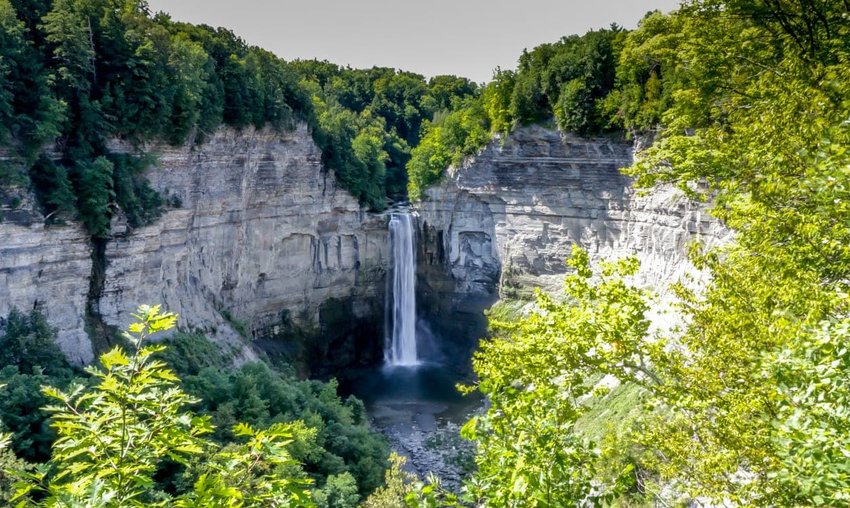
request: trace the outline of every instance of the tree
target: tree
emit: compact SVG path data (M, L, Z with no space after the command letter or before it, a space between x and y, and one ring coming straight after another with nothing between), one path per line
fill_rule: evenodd
M513 91L515 80L515 74L511 71L503 71L497 68L494 74L493 79L485 88L483 94L484 107L493 132L500 133L504 135L508 134L513 125L514 120L511 114L511 98Z
M47 386L43 392L57 402L47 408L53 415L54 426L58 434L50 461L31 472L16 471L21 479L15 497L20 506L60 506L84 504L88 506L265 506L271 503L280 506L311 506L308 481L297 476L297 464L285 449L299 434L310 433L296 424L277 424L266 430L256 430L242 423L233 428L236 435L247 439L246 443L217 450L203 436L213 431L208 418L185 411L185 406L198 402L179 388L177 377L153 356L165 346L144 344L150 336L174 327L177 315L161 312L158 306L141 306L133 317L137 319L124 335L134 349L129 356L118 346L100 357L101 367L88 367L87 372L98 382L91 390L80 384L73 385L66 391ZM154 476L166 459L190 468L192 458L207 454L191 491L177 494L173 501L166 493L156 491Z
M97 238L102 238L108 235L110 226L110 220L113 210L111 209L112 201L115 196L113 188L113 173L114 165L108 158L101 156L91 162L81 161L76 164L73 172L81 219L90 233Z
M419 145L412 150L410 160L407 165L408 177L408 193L411 199L419 199L427 186L439 181L448 165L460 165L465 157L473 155L491 139L486 114L479 100L471 99L465 102L463 107L443 116L438 116L433 123L427 122L423 128L423 137Z
M9 315L5 318L2 329L3 334L0 338L0 364L5 367L13 366L22 372L30 373L36 368L49 371L68 370L69 366L64 356L55 343L55 330L49 326L46 319L40 312L33 310L27 315L13 308Z
M362 508L403 508L407 506L406 498L411 491L411 485L416 479L415 475L404 470L405 458L394 453L390 457L391 467L386 471L383 485L370 495L363 503Z
M0 5L0 54L2 58L0 62L0 143L6 143L11 132L10 128L15 120L13 100L15 91L14 83L11 79L16 59L24 49L24 39L23 35L24 25L17 19L15 9L8 0L1 0Z
M437 112L443 110L449 110L459 101L476 94L478 87L475 83L465 78L451 75L439 75L431 78L428 82L428 94L423 100L423 106L426 111ZM426 101L434 101L427 105Z
M559 301L538 291L536 309L528 316L515 322L490 322L498 338L482 343L472 362L479 380L476 386L487 397L490 404L486 414L474 418L463 428L462 435L477 442L476 469L466 487L472 501L501 506L551 507L576 505L585 502L611 500L621 485L620 476L627 475L630 470L616 471L615 477L599 481L599 453L596 445L575 431L576 423L587 409L584 400L598 392L594 381L606 374L625 380L652 385L657 378L647 368L648 355L653 349L649 340L648 293L624 282L623 278L635 273L638 263L633 259L603 264L599 280L594 280L587 254L577 247L568 263L576 271L566 278L566 298Z
M813 449L801 442L817 443L843 425L840 418L814 423L815 399L841 397L841 387L808 385L812 398L798 394L799 385L781 373L797 368L803 384L810 370L844 369L840 353L821 349L838 346L843 336L842 318L847 312L850 212L847 205L848 124L848 8L839 2L738 2L694 1L668 27L680 27L682 38L667 37L688 67L679 71L670 108L662 115L667 128L631 171L643 185L672 181L693 195L701 187L717 201L713 213L736 231L736 246L700 259L713 273L714 283L704 296L687 295L691 325L681 339L690 356L674 364L681 398L677 403L691 423L659 434L654 441L668 457L666 475L681 475L695 494L739 499L745 503L842 503L849 489L845 479L830 472L837 466L828 447L808 455L806 467L790 459L800 451ZM701 441L684 440L697 427ZM741 471L746 471L751 481L740 482ZM800 26L810 26L802 37Z
M3 330L0 339L0 365L4 366L0 371L0 381L5 386L0 392L0 410L6 430L12 433L11 450L28 461L42 461L48 459L55 432L49 427L48 414L41 408L50 401L41 393L41 386L50 383L67 385L75 373L55 342L55 330L50 327L42 314L34 309L27 315L14 308L3 322Z
M575 79L564 84L554 108L555 116L558 126L562 130L580 133L586 133L592 130L595 123L593 116L594 108L594 102L590 91L584 81L580 79Z
M329 476L324 487L320 490L316 492L315 497L317 508L357 508L360 498L355 479L351 474L346 472L339 475L333 475Z

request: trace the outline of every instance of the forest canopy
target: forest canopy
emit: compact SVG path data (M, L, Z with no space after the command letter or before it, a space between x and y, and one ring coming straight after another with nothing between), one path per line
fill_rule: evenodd
M287 129L299 121L308 123L328 168L333 169L342 185L370 209L384 209L388 197L404 198L410 146L417 145L422 123L457 100L475 94L477 85L461 77L437 76L427 80L421 75L384 68L355 70L317 61L286 62L267 51L247 44L230 30L172 21L167 14L153 14L143 0L0 0L0 144L11 153L13 161L0 168L4 185L31 185L50 220L80 219L95 238L108 235L109 219L119 208L126 213L134 227L156 218L166 204L141 175L152 160L112 153L107 143L117 137L136 145L149 140L179 145L188 141L201 142L219 126Z

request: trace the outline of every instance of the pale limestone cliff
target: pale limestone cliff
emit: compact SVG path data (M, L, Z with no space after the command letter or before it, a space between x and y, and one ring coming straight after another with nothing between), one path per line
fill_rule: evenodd
M44 226L41 220L12 222L8 219L0 224L0 318L7 316L13 306L26 313L36 307L44 313L49 323L58 329L60 346L70 360L80 363L92 360L92 346L85 331L84 318L89 288L89 275L92 270L91 247L88 234L79 226Z
M314 372L379 359L385 274L390 262L386 218L363 211L354 198L338 188L332 174L322 169L320 152L303 125L291 132L221 129L200 146L149 146L142 149L159 155L159 162L146 174L153 187L178 205L150 226L131 230L118 216L113 222L113 234L100 256L78 226L45 226L31 213L8 213L0 226L0 317L11 308L41 308L59 332L59 343L71 360L85 362L93 359L93 349L86 337L86 321L124 328L138 303L159 303L181 315L181 327L199 328L244 358L251 355L249 344L291 357L312 359ZM712 245L726 240L728 232L699 206L667 187L641 197L618 169L631 161L632 144L617 139L582 139L538 127L520 129L505 140L492 143L462 167L451 169L442 183L427 190L427 198L417 206L421 231L418 254L420 309L448 342L483 336L485 323L481 311L498 297L528 292L534 286L557 292L566 271L565 260L575 242L588 250L597 259L635 254L642 262L641 282L659 289L687 274L700 276L685 258L686 245L696 238ZM126 144L113 143L113 151L132 151Z
M588 250L594 260L635 255L641 261L640 283L661 290L684 276L702 277L686 258L687 245L696 238L711 246L727 239L729 232L706 212L705 206L688 200L673 188L659 188L640 196L619 169L631 163L633 146L629 141L605 138L585 139L539 127L520 129L503 140L496 140L459 168L451 168L443 182L426 190L426 197L418 207L423 237L421 254L424 262L420 277L433 303L431 312L470 317L497 297L526 293L535 286L554 293L562 288L566 259L575 243Z
M291 132L219 129L203 145L178 147L158 146L141 147L146 152L158 154L158 163L146 175L154 188L178 204L150 226L130 230L118 217L113 220L113 235L106 244L105 257L102 284L90 284L92 269L91 244L77 226L24 225L10 219L0 224L0 315L5 315L12 306L24 309L37 305L44 309L50 323L58 328L60 346L75 362L91 361L93 349L85 338L84 319L88 297L92 312L104 324L122 328L131 320L130 312L142 303L158 303L181 316L181 327L197 328L230 347L241 356L251 357L249 342L291 356L323 358L334 352L330 362L355 362L371 348L361 347L367 334L373 343L378 336L388 252L385 219L366 213L352 196L337 187L333 174L322 169L320 152L303 124ZM113 151L131 151L124 143L115 142ZM307 344L294 340L305 335L317 337Z
M358 322L380 322L384 274L388 260L386 224L383 219L366 213L349 193L338 188L333 174L322 169L320 151L303 125L293 132L219 130L212 138L196 148L151 147L148 151L159 154L159 166L146 174L154 189L181 202L180 208L168 212L154 224L114 238L107 247L108 268L99 308L105 322L123 327L129 317L125 311L145 302L160 302L212 336L238 343L239 336L229 320L246 323L253 339L265 342L280 339L282 348L287 340L303 333L315 337L310 347L326 349L355 331ZM348 315L344 323L330 323L319 314L339 311ZM325 357L327 351L313 351Z

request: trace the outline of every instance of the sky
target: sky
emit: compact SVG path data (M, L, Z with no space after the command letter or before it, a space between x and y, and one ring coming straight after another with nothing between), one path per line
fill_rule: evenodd
M441 74L465 76L479 83L489 81L495 68L514 69L522 49L557 40L562 36L607 27L613 22L632 29L647 11L657 9L667 13L678 5L679 0L301 0L148 0L151 10L168 12L174 20L228 27L250 44L260 46L287 60L316 58L357 68L377 66L391 67L416 72L428 77Z

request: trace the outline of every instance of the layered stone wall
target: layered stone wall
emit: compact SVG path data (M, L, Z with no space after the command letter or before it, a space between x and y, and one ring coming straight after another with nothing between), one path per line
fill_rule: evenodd
M161 303L167 309L180 314L182 327L198 329L233 349L237 355L251 357L250 343L292 356L313 357L320 364L368 362L377 353L364 342L379 343L383 309L384 274L389 261L385 218L367 214L350 194L337 187L333 174L322 168L321 153L303 124L291 132L220 129L200 146L147 146L140 149L158 156L158 164L146 173L151 185L173 203L180 203L151 225L133 230L118 216L113 221L112 236L106 244L103 280L92 295L89 285L92 268L91 246L78 226L43 226L38 220L28 225L7 221L0 224L0 277L5 283L0 291L0 316L12 306L27 309L35 304L43 306L51 324L59 328L59 343L70 358L83 363L92 359L92 348L83 341L86 296L93 300L91 308L105 324L121 328L130 321L130 312L142 303ZM115 142L112 151L136 151L123 143ZM307 342L293 340L306 335L317 339Z
M459 168L451 168L443 182L426 190L426 197L419 206L422 239L420 280L426 289L424 312L445 316L451 331L452 323L482 327L477 313L497 298L528 294L535 286L551 292L560 291L567 268L565 262L575 243L589 251L594 260L635 255L642 262L638 281L663 292L665 287L686 275L702 277L686 258L687 245L697 238L710 245L725 241L730 233L706 212L704 205L687 200L676 189L663 187L642 195L632 188L632 181L618 170L632 162L633 143L613 138L585 139L536 126L520 129L503 140L496 140Z
M94 351L85 332L93 323L122 328L130 321L130 312L140 303L159 303L181 315L181 327L201 330L242 358L251 358L253 346L290 357L313 359L313 373L381 359L385 277L390 264L386 216L366 213L352 196L337 187L333 174L322 169L321 154L304 125L290 132L220 129L201 146L146 146L140 150L158 155L158 163L146 173L151 184L172 203L178 203L152 225L132 230L119 216L113 220L112 235L100 252L78 225L45 226L34 205L4 208L0 231L0 317L13 308L43 310L59 332L60 345L71 360L82 363L93 360ZM539 127L528 127L494 142L459 168L452 168L442 183L426 190L426 198L417 207L419 216L418 289L421 315L434 324L441 337L466 348L486 332L482 311L498 298L527 294L536 286L555 293L560 289L573 243L586 248L595 260L634 254L641 260L640 282L660 290L686 275L701 276L685 257L688 243L698 238L710 245L725 241L730 234L700 206L671 188L659 188L640 196L618 169L631 163L632 143L612 138L585 139ZM110 149L128 152L139 150L116 141Z

